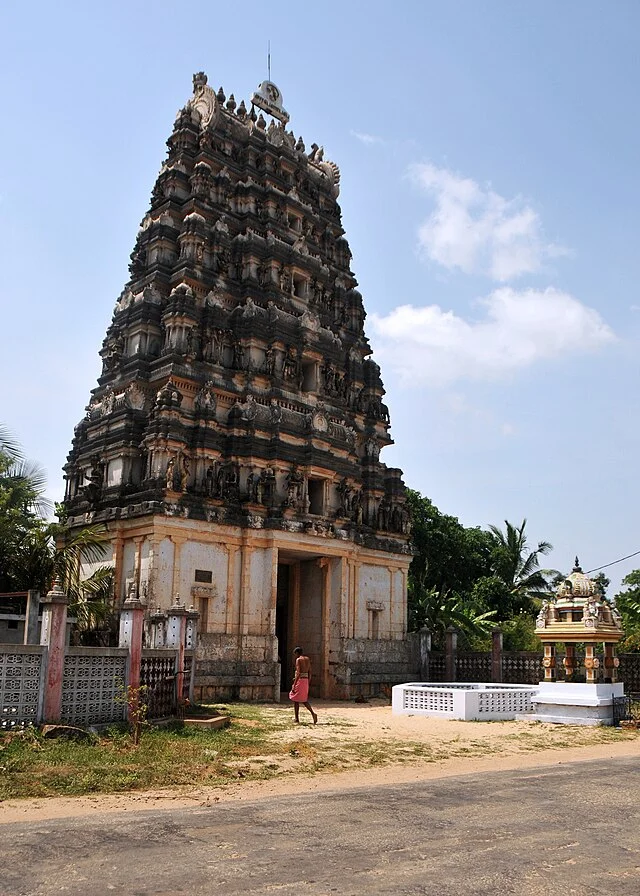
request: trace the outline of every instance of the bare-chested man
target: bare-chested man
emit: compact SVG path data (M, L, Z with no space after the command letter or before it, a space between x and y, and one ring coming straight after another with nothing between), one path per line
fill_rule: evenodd
M295 661L295 672L293 684L289 696L290 700L294 703L295 722L299 724L299 711L301 702L312 715L314 725L317 724L318 718L311 705L308 699L311 676L311 663L301 647L296 647L294 651Z

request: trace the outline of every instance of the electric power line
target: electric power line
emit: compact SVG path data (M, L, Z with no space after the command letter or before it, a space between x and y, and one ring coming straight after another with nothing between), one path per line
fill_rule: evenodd
M601 570L617 564L624 561L636 556L640 555L640 551L638 551L626 556L607 564L588 570L587 574Z

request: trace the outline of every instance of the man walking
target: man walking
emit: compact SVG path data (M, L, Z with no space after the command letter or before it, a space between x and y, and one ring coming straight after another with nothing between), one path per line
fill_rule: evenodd
M293 684L289 696L290 699L294 704L295 723L299 723L299 711L301 702L312 715L314 725L317 724L318 718L311 705L308 699L311 676L311 663L301 647L296 647L294 651L295 661L295 672Z

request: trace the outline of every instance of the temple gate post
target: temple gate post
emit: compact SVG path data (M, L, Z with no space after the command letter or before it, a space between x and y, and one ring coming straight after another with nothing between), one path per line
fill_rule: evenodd
M136 586L132 584L128 598L124 602L120 617L119 646L129 648L129 667L127 703L131 714L133 707L129 706L132 699L137 705L139 698L139 692L141 677L141 664L145 605L139 600Z
M36 590L29 590L27 593L27 600L26 615L23 641L24 645L34 645L38 643L37 633L38 619L40 607L40 592Z
M176 595L175 602L168 611L166 638L166 646L177 650L176 689L178 704L183 700L184 678L185 644L188 612L186 608L179 600L179 595Z
M446 629L445 638L445 658L446 680L452 682L456 681L456 664L457 642L457 632L451 625Z
M432 637L430 632L425 627L419 631L419 677L421 681L428 681L429 675L429 668L430 656Z
M47 646L46 686L44 698L43 715L43 722L54 722L60 720L62 707L62 688L63 684L68 598L61 586L60 581L56 580L53 587L41 601L42 613L41 645Z
M193 703L194 699L195 663L196 662L195 649L197 645L197 625L200 614L196 611L193 605L187 611L186 616L184 645L185 649L193 651L190 661L189 696L189 701Z
M503 635L500 629L494 629L492 633L491 675L492 681L496 683L501 682L503 678L502 665L503 639Z

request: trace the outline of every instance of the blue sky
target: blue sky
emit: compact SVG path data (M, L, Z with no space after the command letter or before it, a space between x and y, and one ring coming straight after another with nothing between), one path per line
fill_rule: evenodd
M48 472L52 498L62 495L61 467L99 371L98 351L127 272L128 258L162 160L175 113L191 95L191 73L204 69L212 83L246 100L266 74L266 41L271 40L273 79L281 89L295 135L320 144L341 169L343 220L368 315L366 327L387 388L395 443L381 458L404 469L406 482L469 526L527 519L530 540L547 539L556 546L548 564L567 571L577 552L587 569L640 549L636 512L638 501L640 274L637 219L640 206L638 94L640 7L636 2L399 2L198 4L185 7L160 1L12 5L1 12L0 96L4 135L0 145L1 338L2 419ZM636 559L612 569L614 584L640 561Z

